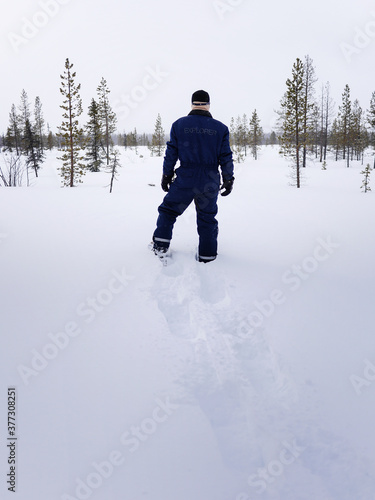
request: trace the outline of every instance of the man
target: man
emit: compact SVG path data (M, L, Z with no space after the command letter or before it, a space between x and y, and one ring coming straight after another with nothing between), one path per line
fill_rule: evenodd
M234 168L229 141L229 131L227 126L213 118L209 111L210 107L210 101L209 94L203 90L197 90L192 96L192 109L188 115L177 120L172 126L163 165L162 188L167 194L158 209L159 215L156 229L153 235L153 251L159 255L167 252L172 236L173 227L177 217L194 201L197 213L197 228L199 236L199 242L197 260L206 263L214 260L217 255L218 224L216 219L218 191L223 188L222 196L228 196L232 190L234 180L233 173ZM177 160L181 161L180 166L174 171ZM219 165L221 169L222 184L220 189L220 179Z

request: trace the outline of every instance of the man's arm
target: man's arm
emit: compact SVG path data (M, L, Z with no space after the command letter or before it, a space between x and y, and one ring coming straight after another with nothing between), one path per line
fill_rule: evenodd
M171 130L170 135L170 139L167 143L167 147L163 165L163 175L172 178L174 172L174 168L178 159L178 145L177 136L175 128L175 124L173 124Z
M221 146L219 157L219 163L221 168L222 176L224 181L233 179L234 171L234 167L231 148L230 149L229 136L229 131L226 126L226 130L224 134Z

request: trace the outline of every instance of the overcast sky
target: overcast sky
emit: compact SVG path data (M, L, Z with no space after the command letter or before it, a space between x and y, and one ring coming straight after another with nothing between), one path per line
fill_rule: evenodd
M139 133L153 131L157 113L161 114L163 127L168 132L173 121L189 112L191 95L196 89L205 89L210 93L212 115L229 125L230 117L245 113L249 116L256 107L265 131L274 128L275 113L285 89L285 82L297 57L303 59L308 54L313 60L319 80L316 86L319 93L322 84L329 80L337 111L345 84L349 84L353 100L358 98L363 109L368 108L371 95L375 90L375 3L371 0L318 0L314 2L267 0L19 0L3 3L0 24L2 36L0 92L1 98L0 132L6 132L11 104L19 105L21 90L25 89L32 104L38 95L43 103L44 117L54 132L61 121L60 77L67 57L73 63L81 89L85 116L92 97L96 97L96 89L102 77L108 81L112 106L117 113L119 130L128 132L136 127Z

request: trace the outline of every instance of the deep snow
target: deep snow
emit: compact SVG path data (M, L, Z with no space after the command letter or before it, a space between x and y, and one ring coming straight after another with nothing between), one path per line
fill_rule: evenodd
M329 159L326 172L317 162L310 161L301 190L289 185L289 164L278 155L277 148L266 147L257 162L249 158L236 167L234 193L219 200L219 257L207 266L194 260L197 241L193 206L175 224L172 261L165 268L148 249L162 195L160 184L162 158L150 157L147 149L121 151L121 172L112 194L108 193L109 173L87 174L82 185L73 189L59 187L56 152L51 153L32 187L0 189L1 327L1 429L6 439L6 387L17 386L17 497L21 500L250 500L375 500L375 400L374 285L375 271L374 194L360 192L362 164L353 161L350 168ZM7 498L8 447L1 441L2 498Z

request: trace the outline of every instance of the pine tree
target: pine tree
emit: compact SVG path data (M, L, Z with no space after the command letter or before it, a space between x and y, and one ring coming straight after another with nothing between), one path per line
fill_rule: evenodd
M292 160L296 175L296 186L300 189L300 169L302 162L301 156L305 138L304 129L305 112L306 106L305 102L306 98L304 80L304 67L301 60L297 58L293 66L291 79L287 79L286 83L287 89L281 101L280 121L281 119L280 153Z
M271 133L269 139L269 143L270 145L274 145L278 144L278 141L275 131L271 131Z
M249 135L248 133L249 139L249 143L252 153L254 159L257 160L258 155L258 151L261 145L263 138L263 131L260 125L260 120L255 109L253 112L250 122Z
M47 137L47 148L48 150L52 150L55 145L55 139L53 134L51 130L49 130Z
M359 162L364 151L367 146L367 135L363 121L363 111L360 105L357 99L353 102L352 115L350 131L351 153L351 158L352 160L354 155Z
M370 103L370 107L367 113L367 122L370 126L371 132L371 144L374 149L375 147L375 92L373 92L371 98ZM375 155L374 157L374 169L375 167Z
M118 159L119 151L116 149L111 152L111 159L110 163L107 168L110 172L111 174L110 189L110 193L112 193L113 188L114 180L117 180L116 176L118 173L118 168L121 167L121 166Z
M165 149L165 132L163 128L162 129L162 124L160 114L158 114L155 125L154 133L152 136L152 141L150 147L152 157L154 154L159 157L162 156Z
M40 149L42 153L44 149L45 148L44 141L44 127L45 123L42 110L42 104L39 97L37 96L35 100L34 113L35 129L35 133L37 137L39 150Z
M80 128L78 118L82 113L82 102L79 92L82 85L75 83L76 72L72 72L73 64L70 64L68 57L65 63L65 70L63 75L61 75L61 85L60 92L63 97L63 103L60 107L64 110L63 117L63 121L60 127L58 136L62 138L61 150L63 153L59 159L63 161L63 165L60 169L62 180L64 186L74 187L77 182L82 182L81 178L84 173L85 166L82 162L83 158L80 154L83 144L83 130Z
M371 189L369 185L370 177L371 170L370 165L371 164L367 164L366 168L360 173L364 175L364 178L361 187L362 191L365 193L372 190Z
M250 146L250 135L249 122L248 118L246 114L243 114L242 119L243 140L244 155L247 156L247 147Z
M97 103L93 97L88 111L89 121L85 126L85 130L87 139L87 147L86 158L88 161L87 165L91 172L96 172L100 171L100 168L104 161L102 143L103 139L102 132L102 125L98 103Z
M312 59L307 54L303 67L303 86L304 90L303 109L302 145L303 151L302 167L306 167L307 146L313 143L312 136L314 129L314 93L315 95L314 85L317 80L315 76L315 70Z
M321 105L321 120L320 143L320 162L326 160L327 152L328 140L329 128L333 112L333 101L330 95L330 85L328 81L322 88Z
M350 134L352 115L351 108L352 106L350 98L350 87L346 84L344 91L342 95L342 103L339 109L339 114L341 127L340 132L341 140L341 144L343 151L343 159L347 159L347 167L349 167L350 157L350 150L351 140Z
M27 132L26 131L27 121L30 121L31 114L30 109L30 105L28 100L28 96L24 88L21 93L21 96L19 108L19 121L21 133L21 147L22 153L28 155L29 152L27 148L26 143L25 137Z
M138 147L139 143L138 136L136 128L134 128L134 131L129 133L126 137L126 141L127 147L134 148L137 155L138 153Z
M235 162L239 163L243 162L245 158L244 155L244 150L246 142L247 142L245 128L240 116L238 116L234 122L234 118L231 119L230 128L230 135L231 145L233 152L235 156Z
M38 171L40 166L44 159L44 154L40 147L39 137L33 128L31 124L29 119L27 119L26 122L25 136L24 140L26 149L27 149L28 153L26 161L27 168L30 167L34 169L35 175L38 178Z
M338 117L333 120L333 121L331 130L328 139L329 145L333 147L335 151L335 160L338 161L340 151L341 147L341 125L339 117Z
M103 147L105 151L107 166L110 162L110 152L113 147L112 134L114 134L116 130L117 117L115 113L112 109L110 105L108 95L110 91L107 86L106 79L102 78L100 83L97 88L99 113L102 127Z
M21 155L21 147L22 137L21 133L19 116L17 114L16 108L14 104L11 107L11 111L9 114L9 124L6 135L5 140L5 149L11 152L15 149L17 156Z

